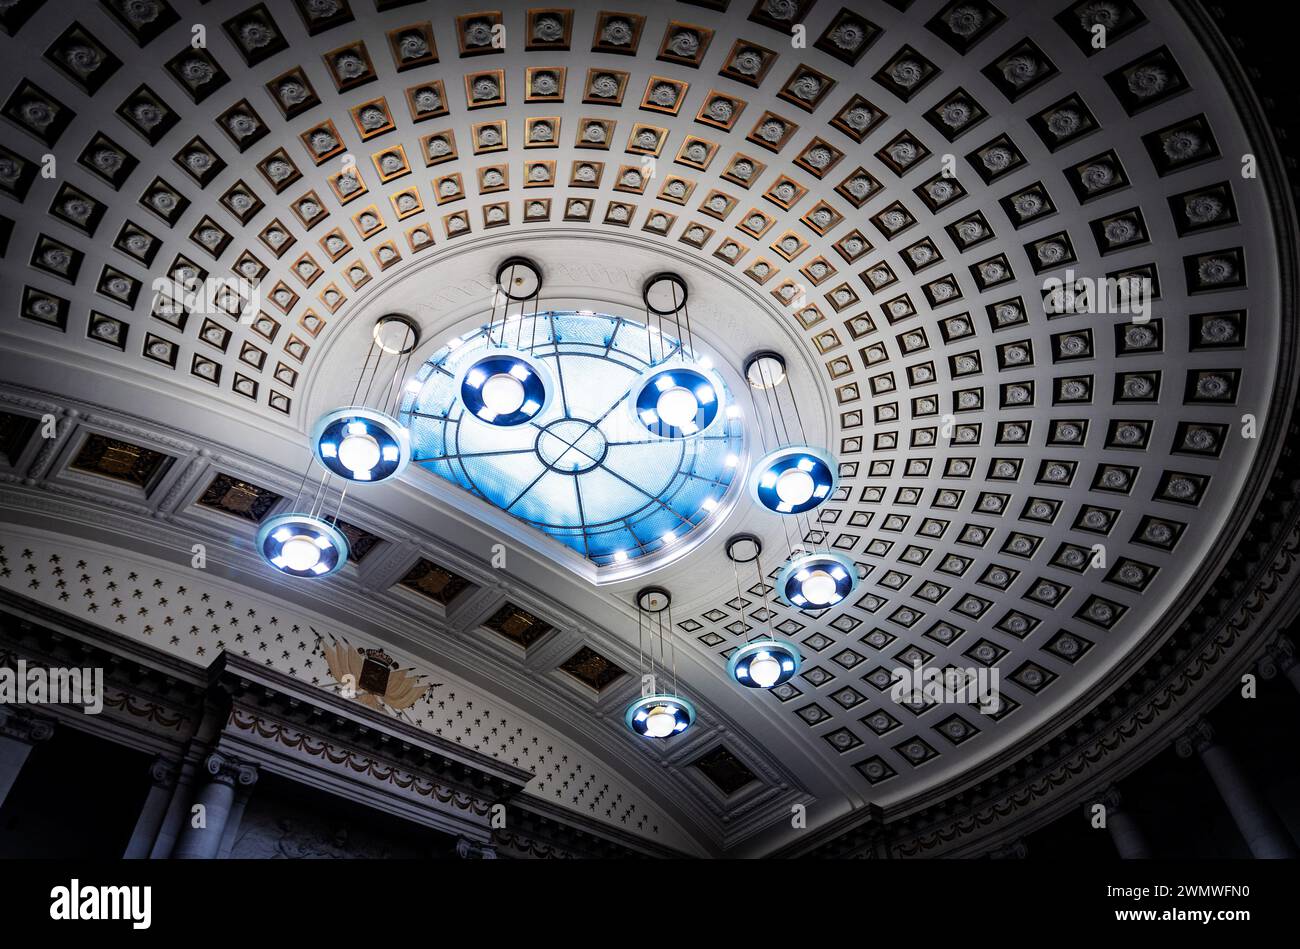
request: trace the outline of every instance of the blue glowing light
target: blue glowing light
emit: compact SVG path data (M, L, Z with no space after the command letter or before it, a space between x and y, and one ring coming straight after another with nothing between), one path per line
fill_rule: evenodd
M734 652L728 662L728 673L738 683L749 688L763 689L776 687L790 680L801 666L802 658L797 648L789 643L773 640L762 640L745 644Z
M683 439L692 437L709 428L720 414L717 392L722 383L712 372L698 364L684 365L679 363L668 368L656 368L643 375L639 385L633 387L630 401L635 417L650 433L663 438Z
M317 459L331 473L350 481L371 483L383 481L398 475L410 460L410 440L406 429L391 417L374 409L355 406L338 409L326 414L317 422L310 439Z
M683 732L693 724L698 714L692 703L676 695L657 694L639 698L628 707L625 716L625 724L635 734L643 738L662 739Z
M300 578L319 578L331 575L341 569L348 557L349 547L346 538L334 525L320 518L300 513L292 513L272 517L261 526L256 539L256 548L264 561L285 575Z
M493 426L506 427L522 425L531 421L541 413L551 395L551 387L545 371L539 366L532 365L525 354L498 349L482 354L467 366L459 387L460 400L470 416Z
M816 611L828 608L845 600L857 586L858 576L856 565L850 558L838 552L825 551L799 556L786 565L777 577L776 592L779 598L802 610Z
M837 478L834 460L825 451L807 446L788 446L769 453L756 464L750 479L750 495L764 508L775 513L786 515L803 513L817 507L827 499L835 487Z

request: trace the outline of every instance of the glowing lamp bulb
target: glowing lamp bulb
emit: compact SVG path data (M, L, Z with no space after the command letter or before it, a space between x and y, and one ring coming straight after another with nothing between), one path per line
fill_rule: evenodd
M314 540L306 536L299 535L291 538L282 545L280 553L286 568L297 571L306 571L315 567L320 562L322 550Z
M340 442L337 450L339 462L351 471L357 473L366 473L375 468L381 460L381 449L376 439L364 433L347 434Z
M651 711L645 722L647 736L657 738L663 738L673 733L677 726L676 716L665 707L661 706Z
M526 398L526 391L523 383L520 379L508 372L501 372L493 375L486 380L481 389L481 396L486 407L498 415L509 415L519 411Z
M699 410L699 402L695 394L685 387L674 386L662 392L657 399L656 408L661 419L670 426L681 428L693 423Z
M830 603L835 597L838 585L834 577L824 570L819 569L813 571L801 582L801 592L808 601L816 605L825 605Z
M761 654L749 663L749 673L752 680L759 686L763 688L769 688L775 684L781 675L781 664L777 659L766 653Z
M777 478L775 488L777 494L781 501L792 506L798 506L804 504L813 497L817 485L809 473L798 468L794 468L783 472Z

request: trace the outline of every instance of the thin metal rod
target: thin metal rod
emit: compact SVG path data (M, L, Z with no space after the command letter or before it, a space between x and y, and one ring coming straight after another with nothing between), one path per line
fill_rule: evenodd
M537 329L539 318L539 312L540 300L535 305L533 314L532 325L532 330L529 354L535 354L537 344L536 340L537 334Z
M410 350L407 344L413 344L413 330L407 325L403 338L403 347L408 352L394 354L394 367L392 379L387 387L387 394L377 408L386 413L395 414L397 394L400 380L404 376L410 360Z
M681 311L682 305L678 301L678 289L675 281L670 281L672 289L672 296L674 308L672 312L675 325L675 334L679 342L679 347L682 339ZM682 361L684 364L687 360L685 352L681 352Z
M382 349L376 356L375 362L370 375L369 381L367 384L365 393L360 404L369 405L372 391L379 372L379 368L382 357ZM374 348L374 344L372 344L372 352Z
M300 485L295 494L293 505L293 511L298 511L305 485L308 478L315 459L314 450L309 455L308 461L305 467L302 479Z
M679 697L676 667L675 652L675 640L673 636L673 626L671 600L667 610L668 614L669 642L672 655L672 667L673 697Z
M745 638L747 645L750 641L748 625L746 620L744 604L745 600L742 594L739 579L739 570L738 565L733 559L733 570L738 602L740 603L739 610L742 629L742 634Z
M697 356L689 312L689 305L688 300L683 300L682 309L685 317L687 332L690 348L691 358L696 358Z
M313 494L313 498L309 510L309 516L315 517L319 516L319 505L324 493L324 486L329 475L328 469L324 469L322 473L321 478Z
M356 405L361 386L366 377L370 362L370 358L376 348L377 342L374 338L372 332L372 341L355 386L351 404Z
M786 386L797 424L799 429L800 439L802 443L807 444L807 437L802 418L798 401L795 397L787 374ZM810 533L812 530L812 526L811 510L805 513L805 523ZM779 407L779 393L777 397ZM829 545L825 548L829 551Z
M657 614L660 652L660 665L662 669L666 664L666 653L664 647L663 616L662 610Z
M346 481L341 491L335 513L333 519L333 523L337 526L343 503L350 486Z
M498 302L498 298L506 296L505 295L498 279L494 284L494 289L491 295L491 310L490 312L487 336L489 345L489 349L497 345L494 337L495 331L495 319Z
M772 426L774 441L774 450L782 439L776 423L776 416L771 403L771 389L773 384L769 378L766 367L760 361L758 365L764 398L767 403L768 413ZM794 543L791 539L787 517L779 514L788 549L793 551ZM758 412L760 424L760 432L764 437L764 452L767 452L766 438L760 411Z
M771 622L772 612L768 598L768 585L766 576L761 567L761 551L756 554L754 559L756 571L758 578L758 583L765 613L765 622L770 640L775 641L775 634Z
M655 363L653 351L653 334L651 330L652 322L652 314L647 303L645 311L646 315L647 342L648 362L648 367L652 367Z

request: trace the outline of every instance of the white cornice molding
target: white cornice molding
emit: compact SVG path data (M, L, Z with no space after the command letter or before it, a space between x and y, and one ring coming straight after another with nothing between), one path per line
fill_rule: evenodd
M532 680L516 672L520 656L499 636L484 637L477 627L506 597L559 628L585 628L595 649L627 670L638 668L634 641L611 630L635 628L635 608L620 597L570 596L573 577L562 587L548 581L553 572L521 570L520 553L512 549L510 574L491 568L486 557L474 557L461 545L448 544L445 532L436 542L430 530L406 521L386 504L381 512L351 494L346 518L361 526L380 525L384 537L411 537L418 554L402 564L395 552L387 566L398 579L422 555L467 578L479 588L445 611L416 593L395 585L381 590L352 564L312 596L347 614L359 601L367 604L361 620L390 629L407 629L410 642L420 646L431 629L445 637L442 648L455 650L466 669L479 669L489 657L493 675L515 680L518 694L528 694ZM190 543L208 543L210 560L228 564L251 583L269 589L262 565L249 548L253 527L194 503L218 470L292 497L303 475L229 446L158 427L161 436L191 447L189 467L173 464L177 479L155 515L129 509L150 521L143 533L137 524L107 520L93 513L98 497L79 496L79 506L48 507L71 525L89 516L102 529L113 531L127 550L138 546L143 538L154 538L153 551L182 549L188 562ZM731 686L712 653L697 655L690 647L678 650L679 674L687 693L706 697L704 719L724 727L734 742L784 776L781 783L819 801L815 814L830 818L863 802L862 790L847 775L803 746L802 723L784 713L779 703L754 699ZM119 427L145 438L156 427L103 406L68 400L70 415L117 419ZM706 838L722 841L727 806L703 793L697 818L707 824ZM605 753L618 759L628 756L620 710L600 732ZM659 780L658 761L643 741L631 756L651 784ZM631 702L637 690L615 686L601 702ZM30 391L0 384L0 406L11 397L32 398ZM734 821L726 829L728 836L748 831L746 825ZM42 481L43 493L59 493L59 485ZM174 543L176 530L191 536L182 546ZM3 505L28 503L0 498ZM599 607L600 614L588 612L586 606ZM580 718L569 713L565 719L576 723ZM562 694L548 681L556 699Z

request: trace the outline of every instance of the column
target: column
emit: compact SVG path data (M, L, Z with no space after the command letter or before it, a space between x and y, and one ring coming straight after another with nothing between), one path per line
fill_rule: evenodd
M1199 756L1253 856L1260 859L1277 858L1296 858L1299 854L1287 831L1228 748L1218 743L1211 727L1202 719L1198 719L1176 740L1175 749L1181 757L1188 758L1195 754Z
M1123 806L1123 800L1117 788L1112 786L1106 790L1098 800L1105 808L1105 825L1120 858L1125 860L1150 859L1151 853L1144 835L1135 819Z
M1262 678L1271 679L1281 672L1291 683L1296 690L1300 693L1300 662L1297 661L1296 648L1293 642L1285 635L1279 635L1269 646L1267 651L1259 662L1259 671Z
M124 859L145 859L149 857L164 821L176 781L178 770L177 762L160 755L151 763L150 772L151 786L131 838L123 855Z
M2 806L27 759L34 744L49 739L53 733L53 721L10 706L0 706L0 806Z
M236 796L227 820L218 855L218 859L228 859L235 844L245 809L252 792L252 786L241 786L236 789Z
M180 836L189 822L190 814L189 806L194 796L194 788L203 783L207 775L204 760L194 761L183 760L179 763L175 780L168 799L163 818L148 854L148 859L166 859L171 857Z
M258 774L256 766L243 763L219 753L212 753L204 760L203 772L196 781L199 788L172 856L178 859L213 859L218 856L236 797L236 787L249 788L256 782ZM203 826L195 826L196 816L193 808L198 805L203 805Z

